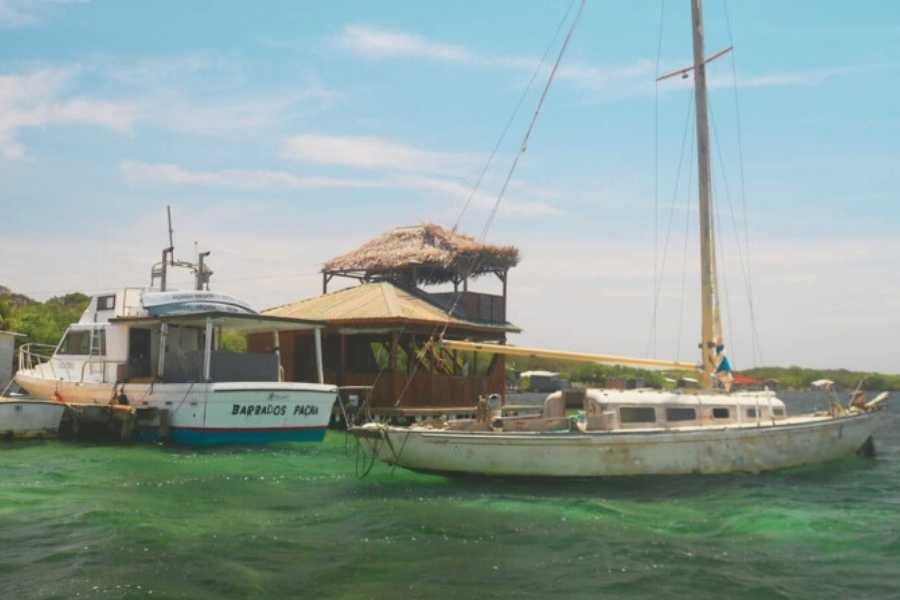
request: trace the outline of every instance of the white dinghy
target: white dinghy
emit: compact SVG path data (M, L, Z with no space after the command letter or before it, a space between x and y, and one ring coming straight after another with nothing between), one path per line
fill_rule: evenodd
M693 72L694 78L697 132L702 306L701 363L697 365L660 360L586 354L444 340L447 350L478 351L517 356L544 356L552 359L675 371L696 370L703 389L666 392L647 390L625 391L590 389L583 396L583 419L567 418L564 397L558 393L547 398L540 416L505 417L499 399L481 401L476 419L439 421L403 427L373 422L350 429L375 457L387 463L423 471L502 476L581 477L671 474L757 472L828 461L874 449L870 437L883 419L887 396L886 392L867 402L861 393L853 394L849 406L833 404L827 412L790 416L783 402L770 391L731 393L732 372L724 348L717 281L710 170L705 65L728 50L707 58L704 52L701 0L691 0L694 56L693 66L660 78Z
M0 440L54 437L58 434L62 418L65 411L65 405L60 403L36 399L0 396Z

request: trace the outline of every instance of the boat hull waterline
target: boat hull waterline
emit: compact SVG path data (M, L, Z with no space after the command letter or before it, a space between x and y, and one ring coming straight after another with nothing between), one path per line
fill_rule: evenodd
M18 439L48 437L57 436L61 421L65 411L65 406L59 403L32 399L0 398L0 439Z
M108 406L114 397L123 392L129 405L139 409L150 408L168 411L169 439L175 443L189 445L248 444L296 441L321 441L324 437L338 393L333 385L275 382L209 383L132 383L121 385L56 381L31 376L21 370L16 376L17 383L33 397L50 399L55 393L67 404ZM138 440L154 442L160 438L160 422L158 416L148 421L138 420Z
M796 417L774 425L755 426L705 427L679 431L670 430L588 433L555 432L521 433L437 431L432 429L393 427L372 423L351 430L374 456L384 462L419 471L500 476L563 477L595 477L653 475L715 474L739 472L760 472L830 461L853 455L867 442L879 421L874 412L845 417Z

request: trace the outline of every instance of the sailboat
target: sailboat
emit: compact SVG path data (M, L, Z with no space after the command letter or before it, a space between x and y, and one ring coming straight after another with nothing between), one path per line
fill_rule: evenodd
M561 392L547 396L540 416L505 416L499 397L481 399L474 419L432 421L401 427L373 421L350 429L377 460L419 471L500 476L579 477L759 472L828 461L873 450L872 434L883 419L888 393L882 393L867 402L863 393L854 394L848 406L833 404L830 410L807 414L789 415L786 406L773 391L733 392L731 368L725 353L718 298L711 188L706 77L706 64L721 54L705 57L701 0L691 0L693 39L693 65L681 72L693 71L698 157L702 320L700 365L661 360L566 352L447 340L442 344L450 350L489 352L517 356L541 356L564 360L668 370L694 370L699 373L701 389L668 391L587 389L584 394L584 418L567 418L565 400Z

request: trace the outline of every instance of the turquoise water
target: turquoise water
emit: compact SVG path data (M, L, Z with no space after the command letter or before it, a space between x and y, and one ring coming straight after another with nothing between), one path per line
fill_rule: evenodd
M757 475L568 481L450 479L376 466L365 480L356 479L353 449L343 434L331 432L323 444L289 444L262 449L240 448L197 451L149 446L109 446L45 441L0 445L0 598L432 598L567 597L898 598L900 587L900 421L893 417L877 435L878 456L874 459L851 458L824 466Z

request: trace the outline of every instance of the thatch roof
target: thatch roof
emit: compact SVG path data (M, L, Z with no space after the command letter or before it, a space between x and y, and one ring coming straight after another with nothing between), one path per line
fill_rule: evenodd
M519 250L512 246L499 246L482 243L472 237L447 230L435 224L424 224L415 226L396 228L372 240L355 250L328 261L322 270L327 273L361 273L367 275L387 275L406 272L414 268L418 282L432 284L449 282L466 275L473 277L490 272L504 271L515 266L519 260Z
M481 323L450 315L442 308L430 300L427 294L401 288L389 282L379 282L360 285L327 294L264 310L261 314L268 316L306 319L326 322L329 326L346 327L357 327L395 325L449 326L448 332L458 331L495 332L520 332L517 327L509 323Z

